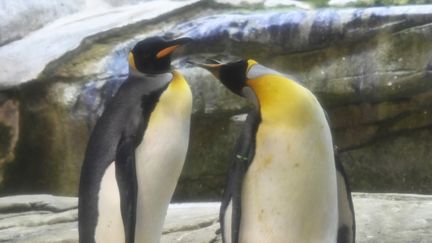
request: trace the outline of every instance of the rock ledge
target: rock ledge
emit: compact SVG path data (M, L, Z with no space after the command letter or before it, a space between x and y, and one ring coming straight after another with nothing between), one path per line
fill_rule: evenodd
M432 239L432 196L411 194L353 193L357 223L357 243L363 243L427 243ZM77 198L69 197L59 197L48 195L23 195L0 198L0 242L77 242ZM214 202L210 203L192 203L170 204L162 238L163 243L183 242L192 243L210 242L215 243L221 242L219 237L216 233L219 227L218 220L219 203Z

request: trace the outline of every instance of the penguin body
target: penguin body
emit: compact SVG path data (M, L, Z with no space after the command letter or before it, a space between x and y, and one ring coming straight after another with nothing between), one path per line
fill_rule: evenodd
M236 146L221 207L220 218L223 241L232 243L243 242L252 243L256 242L289 243L294 242L314 243L345 242L338 240L339 224L339 211L337 178L331 133L324 111L312 93L301 85L286 77L251 60L244 60L239 62L224 64L201 65L211 71L232 91L249 99L255 104L257 109L250 112Z
M160 38L150 38L138 43L131 52L129 61L130 67L129 76L106 107L104 112L97 122L91 134L81 172L79 195L79 237L81 243L104 242L159 242L167 208L185 159L188 142L192 98L190 89L182 75L176 71L170 71L170 53L178 46L190 40L182 39L167 41Z

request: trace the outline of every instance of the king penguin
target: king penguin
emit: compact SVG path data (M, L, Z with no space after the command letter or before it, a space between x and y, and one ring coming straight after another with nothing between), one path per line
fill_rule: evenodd
M248 99L255 105L249 113L240 136L235 146L220 212L220 220L223 243L355 243L355 224L353 206L348 182L341 163L335 157L331 133L325 113L315 96L307 89L292 79L262 65L251 59L238 61L224 64L210 59L204 64L196 64L210 71L232 92Z
M159 243L167 209L183 166L188 146L192 100L191 90L183 76L177 71L171 69L171 54L178 47L192 40L186 37L168 41L159 37L151 37L137 43L129 54L129 73L127 78L110 101L95 126L90 137L81 171L79 191L79 242L84 243L134 243Z

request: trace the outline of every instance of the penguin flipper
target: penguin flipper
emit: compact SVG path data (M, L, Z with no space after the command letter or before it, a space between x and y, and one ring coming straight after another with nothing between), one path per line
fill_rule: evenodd
M242 185L246 172L254 157L255 145L255 136L260 120L259 110L252 110L248 115L240 136L237 141L234 149L230 167L228 174L227 182L222 201L220 212L220 221L222 237L222 241L225 243L235 243L239 242L240 225L241 217L241 197Z
M355 243L355 235L356 231L355 216L349 181L343 166L336 146L335 146L334 150L337 181L338 203L338 212L339 218L337 239L337 243ZM330 125L330 118L327 112L324 109L324 113L327 121Z
M135 235L136 210L137 200L137 181L135 165L135 147L133 141L129 139L122 139L119 144L116 157L116 176L118 183L120 198L121 213L123 221L125 236L125 243L133 243Z
M339 217L338 234L337 239L337 243L355 243L355 234L356 228L355 221L355 217L352 199L350 186L344 169L339 157L337 151L335 151L335 160L337 176L338 205Z

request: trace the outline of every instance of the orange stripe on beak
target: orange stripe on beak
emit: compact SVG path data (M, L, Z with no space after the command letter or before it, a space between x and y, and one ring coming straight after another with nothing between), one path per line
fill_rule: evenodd
M175 49L179 47L181 45L176 45L168 47L164 49L163 49L157 53L156 57L159 59L164 57L172 53Z

